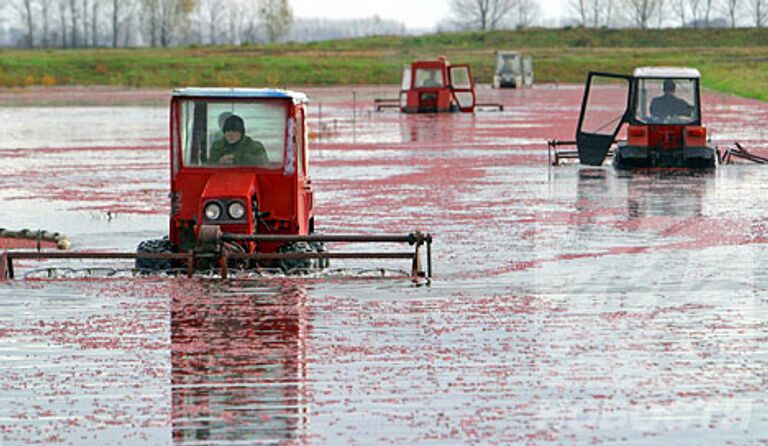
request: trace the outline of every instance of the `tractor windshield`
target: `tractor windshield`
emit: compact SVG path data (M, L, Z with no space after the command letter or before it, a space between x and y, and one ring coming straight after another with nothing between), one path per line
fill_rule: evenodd
M497 72L504 74L516 74L520 72L520 60L518 54L507 54L505 55L499 55L497 62Z
M181 138L183 162L185 166L216 167L244 166L277 169L282 168L286 142L287 113L285 104L273 101L253 102L213 100L187 100L181 102L180 112Z
M443 73L441 69L427 69L421 68L416 70L415 83L416 88L439 88L444 86L443 79Z
M635 115L637 121L648 124L664 124L685 125L694 123L699 121L699 111L697 89L697 81L693 79L639 79L638 84Z

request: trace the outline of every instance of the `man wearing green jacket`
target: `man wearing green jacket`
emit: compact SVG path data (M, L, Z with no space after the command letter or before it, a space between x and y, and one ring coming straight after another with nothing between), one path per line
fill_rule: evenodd
M256 141L245 135L245 128L243 119L235 114L227 118L223 127L224 138L214 142L211 149L210 160L215 163L231 165L262 166L269 164L265 148L260 142Z

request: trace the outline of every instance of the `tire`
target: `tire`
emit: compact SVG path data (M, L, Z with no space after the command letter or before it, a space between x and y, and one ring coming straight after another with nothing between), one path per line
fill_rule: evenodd
M312 242L310 244L313 251L319 253L323 253L327 252L327 248L325 242ZM330 259L326 258L316 259L316 267L322 270L330 268Z
M306 258L304 259L284 259L279 261L279 266L282 271L287 274L298 272L302 272L310 270L315 267L315 260ZM312 253L314 251L311 245L305 242L295 242L284 245L278 249L278 252L285 253Z
M151 273L164 272L173 268L173 264L172 260L166 259L155 259L137 258L135 264L135 269L142 273ZM138 246L136 252L140 254L147 253L153 254L170 253L174 252L173 245L167 237L160 239L155 239L142 241Z

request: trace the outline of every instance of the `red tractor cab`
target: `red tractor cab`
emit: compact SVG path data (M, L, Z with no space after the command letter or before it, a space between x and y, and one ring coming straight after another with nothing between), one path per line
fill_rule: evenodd
M576 139L579 160L583 164L599 166L614 148L613 162L616 168L621 169L640 167L667 167L712 168L717 164L717 150L707 145L707 133L701 122L700 74L698 70L689 68L646 67L636 69L632 76L607 73L589 72L581 110ZM626 122L627 139L614 145L617 136Z
M428 113L460 111L470 113L474 112L476 98L469 65L451 65L446 58L440 58L435 61L420 61L414 62L409 66L404 67L400 95L400 110L407 113Z
M429 61L418 61L404 67L399 99L375 99L377 111L387 108L397 108L406 113L432 113L455 112L459 111L469 113L474 112L476 106L475 85L468 65L450 65L446 58L442 57L437 60Z
M258 89L188 88L173 91L171 105L171 210L169 238L146 241L139 245L138 252L185 252L201 249L208 237L215 241L221 233L250 235L260 233L275 235L308 235L314 231L313 188L308 172L306 109L307 98L304 94L280 90ZM255 243L248 241L228 244L242 253L286 251L324 251L322 243L300 244ZM164 269L169 267L167 260L137 259L137 269Z

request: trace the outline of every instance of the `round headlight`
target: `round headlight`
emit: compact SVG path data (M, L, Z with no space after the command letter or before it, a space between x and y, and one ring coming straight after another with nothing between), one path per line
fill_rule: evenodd
M209 220L218 220L221 216L222 211L221 206L216 203L209 203L205 208L205 217Z
M245 206L240 202L232 202L228 207L228 214L231 219L235 220L239 220L243 218L246 212Z

